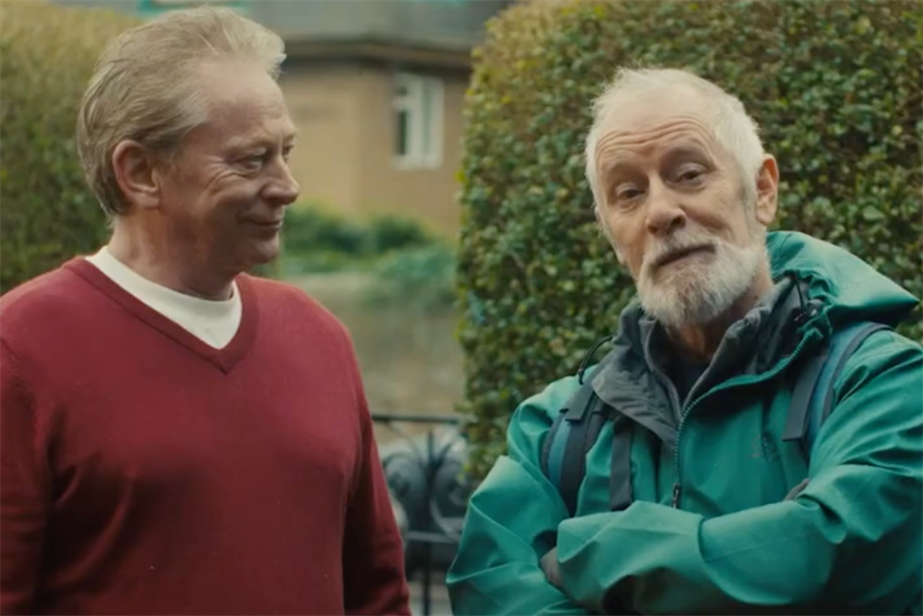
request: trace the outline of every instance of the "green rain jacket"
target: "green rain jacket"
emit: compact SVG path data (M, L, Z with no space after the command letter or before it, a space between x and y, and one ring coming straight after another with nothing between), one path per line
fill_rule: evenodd
M578 494L577 515L569 519L564 502L540 469L540 450L553 420L579 385L575 376L559 379L516 409L508 429L508 448L470 499L458 554L446 577L453 610L456 615L631 613L653 614L786 613L919 614L923 567L923 348L890 330L875 332L858 347L834 384L835 406L817 436L808 468L796 443L782 440L797 362L816 350L833 330L857 319L896 325L919 304L915 298L847 251L799 233L775 232L767 240L776 287L771 295L728 330L709 366L683 401L657 368L664 353L662 331L633 304L623 312L615 345L592 380L595 392L632 420L631 485L635 501L624 511L608 510L612 428L607 424L588 455L586 476ZM556 545L564 593L547 582L538 560ZM812 318L795 320L805 301L819 309ZM810 482L797 497L785 498L807 476ZM672 507L674 484L681 488L678 502Z

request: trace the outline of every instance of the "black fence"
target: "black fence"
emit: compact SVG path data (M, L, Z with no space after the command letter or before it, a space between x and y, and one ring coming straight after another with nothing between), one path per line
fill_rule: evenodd
M457 550L470 485L464 473L467 447L458 418L449 416L373 414L373 421L393 432L395 438L380 438L379 450L392 498L392 503L404 541L407 578L420 582L422 615L429 616L432 612L432 594L434 581L442 580Z

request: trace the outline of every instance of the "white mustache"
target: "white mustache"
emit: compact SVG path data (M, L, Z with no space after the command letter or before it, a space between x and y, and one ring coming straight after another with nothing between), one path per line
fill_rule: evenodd
M680 253L698 249L717 249L718 243L713 237L701 235L687 235L682 237L672 237L668 240L658 245L654 251L650 252L645 256L644 263L645 269L656 267L663 262Z

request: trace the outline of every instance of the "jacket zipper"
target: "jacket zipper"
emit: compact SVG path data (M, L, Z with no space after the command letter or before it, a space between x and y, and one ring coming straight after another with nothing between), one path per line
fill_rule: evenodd
M658 368L654 367L652 371L655 377L666 390L668 393L672 407L671 412L675 414L678 424L681 428L683 416L683 405L679 399L678 394L674 385ZM681 489L681 484L677 480L673 486L671 502L671 507L676 508L678 505ZM674 450L678 449L679 428L677 432Z
M676 437L676 441L674 449L674 459L676 480L673 487L671 508L679 508L682 489L682 469L680 453L682 431L687 418L695 407L705 398L716 393L736 387L754 385L772 379L783 370L800 355L804 346L808 343L810 339L816 336L820 333L815 330L803 337L791 354L772 369L756 377L737 377L717 386L701 395L690 404L686 409L682 411Z

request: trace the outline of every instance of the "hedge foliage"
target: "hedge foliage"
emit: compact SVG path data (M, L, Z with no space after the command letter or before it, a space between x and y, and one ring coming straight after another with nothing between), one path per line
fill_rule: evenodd
M429 246L443 243L437 235L431 232L423 222L414 218L390 214L384 214L359 218L342 213L333 208L306 203L293 205L287 212L283 232L283 249L284 275L291 276L340 270L363 266L390 253Z
M307 274L350 271L361 271L369 274L369 283L365 285L362 300L372 308L392 308L398 306L404 309L409 318L441 313L456 308L454 246L432 230L420 219L391 214L381 214L358 218L327 207L304 203L293 206L287 214L283 234L283 248L284 277L295 278Z
M414 319L427 315L443 313L456 307L455 282L455 254L450 245L439 240L427 246L410 248L388 253L375 262L371 270L374 277L365 294L365 301L373 307L402 307L407 318Z
M100 246L108 236L105 216L85 182L74 143L74 132L78 106L97 57L109 39L136 23L132 18L108 11L66 8L43 1L16 0L0 3L0 157L0 291L5 291L22 282L54 267L75 255L92 251Z
M467 99L458 284L466 309L458 334L466 356L466 399L461 409L470 421L471 471L481 477L502 448L508 417L517 404L553 379L574 371L592 342L614 330L620 310L634 293L631 280L616 262L593 222L591 195L583 175L582 146L591 121L589 104L620 65L685 67L737 94L762 127L764 142L780 163L780 228L802 230L848 248L918 296L922 296L923 226L921 219L923 112L923 1L874 2L813 1L675 2L578 0L540 1L515 5L489 23L487 40L475 53L475 68ZM904 330L916 339L923 337L919 322Z
M358 257L380 255L391 251L427 245L434 241L434 237L420 220L394 215L377 215L363 219L358 219L329 208L308 204L296 204L289 208L286 217L283 233L286 250L301 253L321 251L330 251Z

